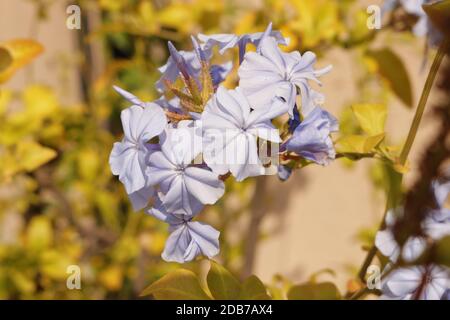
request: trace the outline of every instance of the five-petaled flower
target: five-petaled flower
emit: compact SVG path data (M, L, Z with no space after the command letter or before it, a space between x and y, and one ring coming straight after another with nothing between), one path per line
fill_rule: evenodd
M241 181L248 177L262 175L265 170L262 162L258 154L257 138L280 144L281 140L278 131L271 123L272 119L286 112L287 108L286 104L280 99L269 100L265 106L252 110L251 106L239 87L234 90L227 90L220 86L215 96L207 105L202 115L204 158L207 165L215 172L222 175L230 171L237 181Z
M150 185L159 185L162 204L170 213L177 214L194 215L200 211L204 204L213 204L224 194L224 183L220 180L218 175L207 168L203 166L193 164L194 159L200 154L202 145L201 136L198 132L200 130L194 121L181 121L176 128L167 128L165 132L161 137L161 150L154 151L149 155L147 173Z
M240 80L239 85L244 93L247 97L252 107L256 109L264 106L275 96L283 98L289 104L289 115L293 118L296 105L297 90L300 90L302 105L302 112L306 114L310 112L317 104L315 100L323 100L321 95L314 91L309 84L310 79L320 84L318 78L331 70L331 65L319 70L314 70L314 65L316 61L316 55L310 51L306 52L302 55L297 51L289 53L285 53L280 50L275 40L270 37L265 37L260 44L260 53L250 52L246 53L244 60L238 72Z
M216 230L212 227L201 222L193 221L191 216L173 214L168 212L163 204L158 200L153 207L147 212L160 220L169 224L169 230L171 233L166 243L165 248L162 254L162 258L167 261L172 261L180 263L188 262L194 259L196 256L201 254L209 258L211 258L218 254L219 250L219 238L220 232Z

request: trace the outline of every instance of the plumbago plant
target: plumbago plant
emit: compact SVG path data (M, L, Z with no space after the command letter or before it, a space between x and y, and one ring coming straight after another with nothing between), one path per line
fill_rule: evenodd
M293 171L310 164L326 165L335 158L344 157L353 160L376 158L388 163L396 170L398 188L408 167L407 158L416 134L434 78L448 46L448 40L442 41L426 83L407 140L400 153L386 144L384 129L386 110L382 105L354 105L353 112L364 134L340 136L335 145L331 135L338 131L338 122L332 115L322 108L325 100L322 94L313 89L311 82L319 83L319 78L331 70L331 66L315 69L316 56L313 52L283 52L278 45L286 45L289 41L269 25L263 33L239 35L228 34L192 36L193 51L179 51L169 42L170 59L159 70L162 75L156 86L162 97L152 102L144 102L125 90L115 87L116 91L133 104L122 112L121 117L124 133L123 140L114 144L110 159L111 170L124 185L135 210L145 209L148 214L168 224L170 233L162 255L163 260L181 263L190 262L201 255L210 259L219 253L219 230L196 220L205 205L214 205L225 193L224 181L229 178L238 181L261 175L278 174L281 180L287 180ZM369 293L382 294L383 298L442 299L450 287L447 252L444 247L450 233L448 213L444 204L449 191L448 175L439 175L435 168L423 183L427 203L417 224L419 231L407 230L404 217L410 216L408 201L402 210L397 189L389 193L385 214L373 246L369 251L359 273L360 281L346 295L341 295L335 285L329 282L318 282L316 274L306 283L289 287L287 294L270 292L257 277L251 276L241 283L224 268L212 260L205 286L201 285L196 274L186 269L177 269L150 285L142 294L161 299L265 299L277 298L300 299L358 299ZM221 55L230 48L239 47L239 85L233 89L227 89L221 84L232 69L231 63L217 65L211 64L215 46ZM371 287L365 284L368 268L377 254L384 255L381 261L384 268L381 286ZM248 42L256 46L256 52L246 50ZM434 263L436 250L442 253L438 264Z
M319 82L319 78L330 70L331 66L321 69L314 69L316 58L315 53L283 52L277 45L286 45L288 40L284 38L269 25L265 32L240 36L230 35L199 35L200 43L192 36L193 52L177 51L169 41L170 57L166 65L160 68L162 75L156 86L164 96L153 102L143 102L133 95L117 87L115 89L134 105L122 112L121 117L124 133L123 140L114 144L110 159L111 170L124 185L135 210L146 209L149 214L169 224L170 235L162 255L164 260L182 263L190 261L200 255L212 258L219 253L219 232L212 227L194 220L204 206L216 203L225 192L224 180L231 177L239 181L255 176L280 173L285 179L287 172L308 162L324 165L336 157L330 134L338 130L337 120L318 105L324 97L310 86L310 81ZM220 54L236 45L239 49L239 86L231 90L221 85L231 68L231 64L211 65L212 50L217 45ZM287 115L287 122L278 128L273 125L272 120ZM256 45L256 52L246 52L247 42ZM296 98L301 95L301 105L297 107Z

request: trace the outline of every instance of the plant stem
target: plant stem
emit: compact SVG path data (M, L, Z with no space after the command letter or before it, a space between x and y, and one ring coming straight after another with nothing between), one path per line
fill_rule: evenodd
M435 57L427 78L418 104L414 118L409 131L407 139L403 147L400 157L400 164L403 165L405 164L418 130L425 108L432 86L438 72L439 68L446 53L446 49L449 43L449 40L443 42L440 46L438 51Z
M422 118L431 89L441 64L449 46L449 41L447 38L440 46L435 56L422 91L420 99L418 103L414 117L410 127L406 141L402 149L399 161L400 165L405 165L410 151L414 141ZM358 274L360 280L364 282L367 269L370 265L378 250L374 244L369 251L364 261ZM384 227L386 214L392 203L392 192L389 192L383 218L380 224L379 230Z

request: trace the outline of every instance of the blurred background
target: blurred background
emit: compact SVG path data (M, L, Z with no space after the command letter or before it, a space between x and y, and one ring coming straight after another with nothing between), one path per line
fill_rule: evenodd
M133 213L123 187L110 172L108 158L113 142L121 139L120 111L128 106L112 89L113 83L133 93L145 101L158 98L154 85L160 75L157 69L169 57L166 44L169 39L180 49L191 50L189 35L200 33L242 33L263 31L270 21L291 41L287 50L314 51L318 56L318 68L332 63L333 71L322 78L326 109L340 119L342 132L357 132L349 107L361 103L381 103L389 107L386 128L390 145L401 145L405 138L426 76L433 50L424 53L425 39L413 37L408 26L384 27L376 32L367 28L367 7L382 1L344 0L256 0L244 1L204 0L94 0L76 1L52 0L0 0L0 47L12 48L20 61L0 73L0 298L75 299L136 298L142 288L179 265L164 262L160 257L167 235L166 226L141 212ZM206 209L201 218L221 231L221 253L216 259L238 275L256 274L266 283L275 287L291 281L303 281L320 270L331 269L329 275L343 290L357 271L382 216L391 171L381 163L368 158L354 163L338 159L327 167L309 166L295 173L286 183L275 177L261 177L236 184L228 178L226 195L216 205ZM433 134L433 121L426 113L410 156L410 170L405 177L406 188L414 180L418 159ZM67 7L73 3L81 7L81 30L66 28ZM78 265L81 269L81 290L68 290L66 286L68 265ZM392 84L392 78L399 74L406 75L406 80L397 85ZM233 86L237 79L235 71L225 82ZM194 269L202 268L202 263L191 262L186 267ZM229 51L227 57L236 59L236 52Z

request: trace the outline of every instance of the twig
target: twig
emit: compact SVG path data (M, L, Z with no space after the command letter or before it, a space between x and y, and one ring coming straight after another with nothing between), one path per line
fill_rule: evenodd
M431 89L443 59L446 53L449 44L448 40L442 43L435 57L427 77L416 111L412 124L411 124L407 139L403 147L399 161L401 165L405 165L408 156L415 138L422 118ZM360 279L364 282L367 269L370 265L377 252L377 249L374 244L369 251L362 265L358 274ZM386 214L392 202L392 196L393 192L389 192L386 206L382 221L379 230L383 227Z

